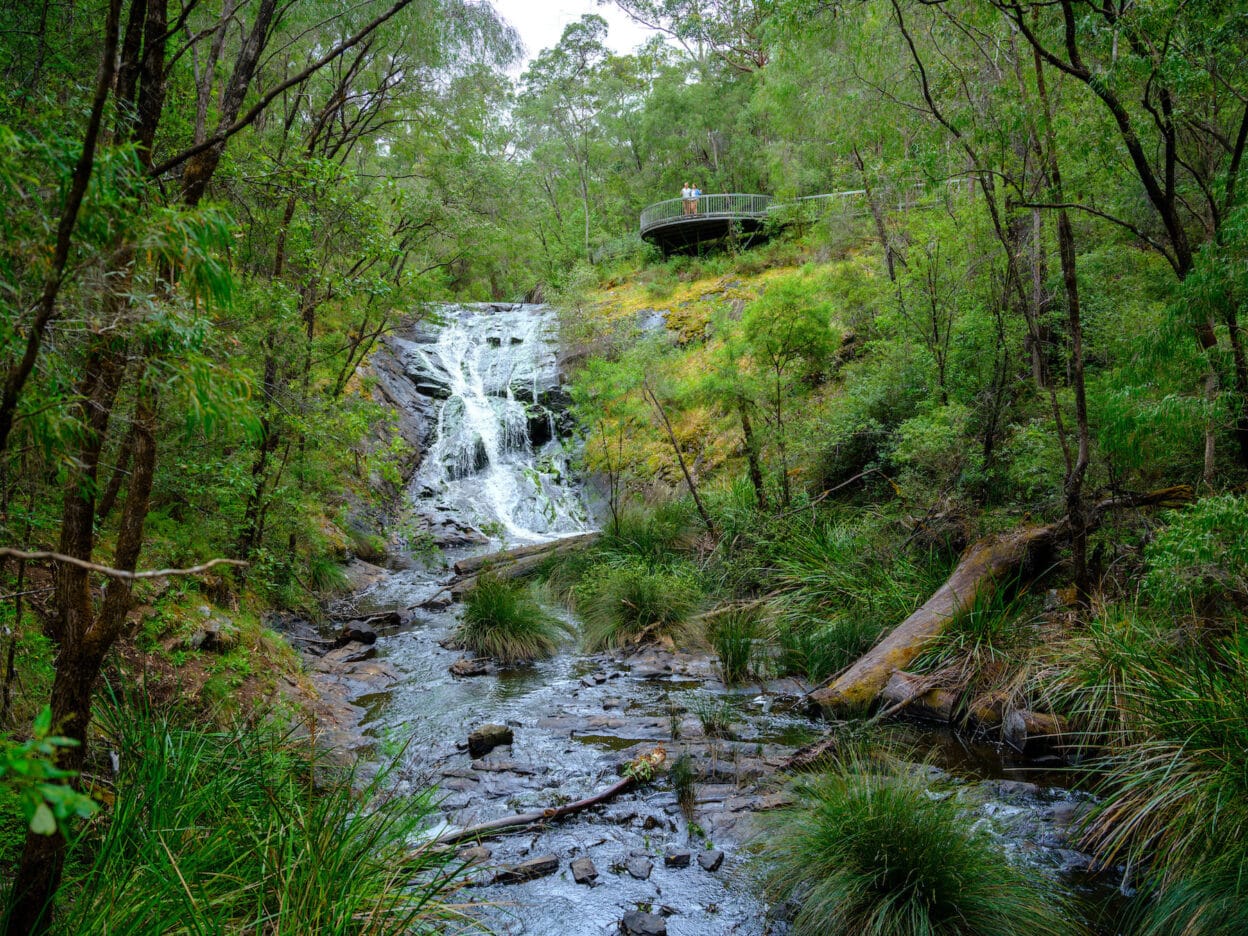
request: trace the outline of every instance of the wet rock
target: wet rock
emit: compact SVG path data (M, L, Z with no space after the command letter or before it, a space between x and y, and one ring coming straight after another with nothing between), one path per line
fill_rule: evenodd
M667 932L666 921L660 915L639 911L629 911L620 922L620 932L629 936L666 936Z
M576 884L592 885L598 876L598 872L592 861L589 857L581 857L572 861L569 866Z
M478 845L461 849L457 853L457 857L462 861L466 863L479 863L487 861L492 857L492 851L487 847Z
M665 866L671 868L686 868L690 866L692 854L689 850L681 849L676 849L667 851L664 858Z
M442 611L449 607L452 603L452 598L449 591L444 590L416 606L424 610L435 611Z
M627 861L625 866L628 873L634 878L638 880L648 880L653 869L653 864L647 859L641 856L632 856Z
M462 658L450 664L449 671L455 677L473 677L486 675L489 671L488 664L485 660Z
M512 884L525 882L555 873L559 866L559 858L554 855L545 855L505 868L494 877L493 884Z
M1019 781L1004 780L999 782L997 786L998 794L1002 796L1009 796L1013 795L1026 796L1031 796L1038 793L1039 787L1034 783Z
M725 855L723 851L719 850L713 850L700 853L698 857L698 862L701 867L708 872L714 872L719 870L723 863Z
M610 698L604 700L602 703L604 710L617 709L621 709L623 706L623 701L618 698Z
M501 745L512 745L514 738L512 729L504 725L492 724L485 724L468 735L468 750L471 757L475 759L483 757L495 748Z
M375 659L377 655L377 648L374 646L351 646L349 645L336 652L341 654L338 658L344 663L359 663Z
M367 645L375 644L378 635L370 624L363 621L352 621L345 624L335 640L335 646L340 647L350 643L359 643Z

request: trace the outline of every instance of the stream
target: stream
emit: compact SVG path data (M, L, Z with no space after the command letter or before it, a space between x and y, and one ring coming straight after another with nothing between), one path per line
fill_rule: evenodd
M493 932L539 936L618 933L628 913L642 910L631 932L665 932L680 936L785 933L754 887L748 846L765 814L788 801L774 773L787 756L821 732L801 702L805 687L790 679L763 680L740 688L722 684L711 654L646 648L631 653L583 654L569 641L555 658L460 679L448 669L463 654L447 647L458 613L446 590L454 560L506 547L542 542L594 528L595 507L574 474L566 395L561 387L554 313L542 306L478 305L446 307L441 325L416 324L389 338L391 400L425 431L424 457L412 476L409 494L415 513L442 548L435 561L409 555L402 570L371 570L370 582L332 613L339 618L398 610L400 623L380 630L374 651L318 667L343 687L374 756L401 757L403 784L438 787L442 821L456 827L569 802L609 787L624 762L663 744L669 762L686 755L696 778L694 803L683 810L670 783L660 779L549 827L496 837L472 853L474 885L459 896L480 905L473 914ZM986 824L1029 863L1059 870L1076 889L1088 859L1068 844L1066 832L1086 805L1083 795L1067 792L1030 764L1011 759L995 746L975 746L939 730L920 733L936 794L966 801L972 821ZM515 740L475 760L467 754L467 734L487 722L509 727ZM498 868L551 856L554 870L522 883L497 883ZM575 882L572 861L588 857L597 875L591 883Z

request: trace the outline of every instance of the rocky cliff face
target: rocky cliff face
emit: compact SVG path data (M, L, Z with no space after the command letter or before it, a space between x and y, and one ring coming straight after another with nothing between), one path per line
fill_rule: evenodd
M574 429L555 351L552 315L542 306L493 304L443 307L439 322L425 320L407 323L385 337L368 364L376 378L375 398L396 413L396 429L411 452L401 471L426 527L441 546L482 541L482 531L524 541L583 528L586 513L570 483L566 452L561 443Z

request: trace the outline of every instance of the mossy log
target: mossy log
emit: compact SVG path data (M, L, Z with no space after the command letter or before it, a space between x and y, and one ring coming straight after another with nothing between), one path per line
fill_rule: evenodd
M525 558L555 555L583 546L589 546L599 538L600 534L596 532L590 532L494 552L462 559L454 563L454 570L457 576L465 576L474 575L487 569L496 570Z
M828 686L813 693L811 698L825 709L864 709L876 701L894 673L906 669L930 642L979 600L989 595L1004 581L1014 576L1037 553L1050 547L1066 528L1063 522L986 537L969 547L946 582L918 609Z
M458 561L453 565L457 576L449 587L453 598L459 599L474 585L481 574L489 573L505 580L520 578L532 574L550 558L591 546L601 535L595 532L571 536L552 541L504 550Z
M1002 583L1018 575L1071 531L1068 518L1054 523L986 537L968 547L948 580L916 611L826 687L812 693L810 698L826 710L862 710L875 703L895 673L905 670L934 638ZM1133 508L1178 506L1193 499L1192 488L1182 485L1146 493L1118 496L1099 502L1088 510L1085 531L1094 530L1108 511Z

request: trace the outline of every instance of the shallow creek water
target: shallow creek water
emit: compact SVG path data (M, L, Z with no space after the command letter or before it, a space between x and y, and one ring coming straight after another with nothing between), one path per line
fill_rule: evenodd
M682 811L670 784L661 779L560 823L490 839L465 899L480 903L476 916L496 933L558 936L617 933L625 912L640 909L662 915L672 936L784 933L753 885L748 849L765 814L788 801L774 771L790 753L819 734L820 726L805 714L801 684L777 679L734 688L723 686L710 655L649 648L632 653L585 655L570 643L553 659L473 678L454 678L447 669L462 653L446 648L460 606L439 607L451 561L495 546L448 548L442 565L384 573L349 602L353 614L400 610L404 624L379 635L376 656L388 674L382 689L361 683L351 701L363 711L363 729L378 751L402 750L405 783L438 787L442 821L456 827L569 802L596 793L617 780L620 764L662 743L670 763L685 754L695 770L697 795L690 811ZM396 344L412 379L438 400L436 434L411 490L416 510L460 515L471 527L506 532L508 544L540 541L586 529L589 513L571 481L547 405L558 384L548 317L537 307L455 308L445 327ZM970 745L944 732L923 732L934 796L956 796L971 809L967 821L986 823L1027 860L1077 875L1087 859L1068 846L1066 831L1083 807L1081 795L1064 792L1031 765L1012 762L995 748ZM466 750L467 733L486 722L511 726L515 742L474 761ZM555 873L521 884L492 884L497 867L548 855L559 859ZM592 886L574 883L569 863L589 856L599 874ZM714 713L731 722L730 737L708 737L703 724ZM697 857L715 849L726 853L722 867L707 871ZM664 858L679 849L693 852L688 867L668 867ZM550 420L551 433L531 431L542 418Z

